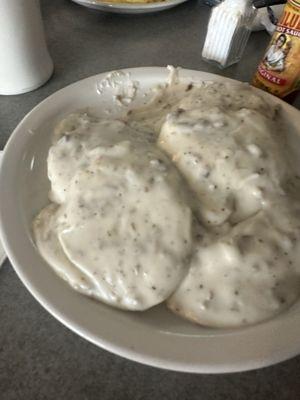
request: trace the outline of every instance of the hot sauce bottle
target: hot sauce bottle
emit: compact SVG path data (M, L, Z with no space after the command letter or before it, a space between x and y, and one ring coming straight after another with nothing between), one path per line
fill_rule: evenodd
M289 0L284 9L283 14L279 20L269 45L264 56L259 65L252 82L254 86L267 91L281 98L290 98L295 97L296 92L300 90L300 0Z

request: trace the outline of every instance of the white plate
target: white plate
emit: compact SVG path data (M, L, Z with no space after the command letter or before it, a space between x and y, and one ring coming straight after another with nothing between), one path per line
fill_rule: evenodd
M105 2L98 1L92 0L71 0L76 3L86 7L98 10L116 13L131 14L138 14L151 13L165 10L174 7L188 0L168 0L152 3L143 3L145 4L139 3L132 4L126 3L110 3L109 1Z
M157 367L189 372L214 373L248 370L272 364L294 356L300 352L300 306L299 302L288 311L270 321L251 327L235 330L209 329L194 325L172 314L162 305L144 313L120 311L109 307L77 293L61 280L43 260L33 244L30 226L33 216L48 202L47 196L49 184L46 173L46 158L53 128L57 121L70 112L88 106L98 109L101 115L108 106L112 106L117 114L119 110L112 103L111 89L106 89L100 96L99 91L99 83L107 74L101 74L83 80L62 89L45 100L32 110L21 122L15 130L5 148L0 173L0 212L2 236L4 247L18 275L33 296L54 316L64 324L84 338L103 348L127 358ZM140 86L135 104L139 104L144 99L142 95L147 89L159 83L165 82L168 72L165 68L137 68L128 70L133 80L138 81ZM226 78L202 72L182 70L179 76L184 80L228 80ZM299 129L300 125L300 113L294 108L267 94L259 92L273 102L281 103L287 115ZM293 148L300 152L300 135L293 134L290 138Z

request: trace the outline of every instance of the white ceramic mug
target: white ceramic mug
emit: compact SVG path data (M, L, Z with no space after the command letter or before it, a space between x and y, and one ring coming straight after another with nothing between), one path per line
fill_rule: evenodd
M53 63L49 55L46 44L41 14L39 0L0 0L0 95L10 95L24 93L36 89L47 81L53 73Z

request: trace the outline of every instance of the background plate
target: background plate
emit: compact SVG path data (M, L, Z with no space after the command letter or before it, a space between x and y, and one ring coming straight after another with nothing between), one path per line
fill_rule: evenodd
M97 1L89 0L71 0L78 4L89 8L108 12L128 14L140 14L158 12L167 9L171 8L188 0L167 0L159 2L142 4L114 3Z

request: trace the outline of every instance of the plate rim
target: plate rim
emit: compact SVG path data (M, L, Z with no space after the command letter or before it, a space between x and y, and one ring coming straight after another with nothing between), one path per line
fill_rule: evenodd
M300 351L300 339L296 345L296 348L284 349L284 351L277 351L271 359L255 360L248 360L248 362L236 363L213 365L206 363L192 363L186 360L180 360L174 361L143 354L135 349L127 348L100 338L80 325L47 301L47 297L36 288L31 282L24 269L20 260L21 255L15 254L11 240L8 236L8 225L2 200L4 197L4 191L0 192L0 227L3 244L6 252L17 274L25 286L37 301L53 316L70 329L82 337L100 347L113 353L131 360L156 367L176 371L196 373L212 373L239 372L268 366L280 362L297 355ZM57 96L77 86L96 82L106 77L109 72L103 72L73 83L57 91L49 96L33 108L20 122L14 130L9 139L5 147L2 162L0 168L0 184L4 185L5 177L4 169L11 163L10 154L15 142L22 131L22 126L26 122L45 105L53 100ZM197 76L199 80L221 80L237 82L239 81L218 75L200 71L194 70L181 69L181 74L193 77ZM132 74L139 72L148 73L167 76L168 73L165 67L140 67L134 68L121 69L126 73L128 72ZM274 103L283 104L283 107L298 116L300 123L300 111L271 95L255 88L264 96L270 97ZM261 325L273 327L275 318L274 319ZM257 328L257 326L244 329L247 331Z

